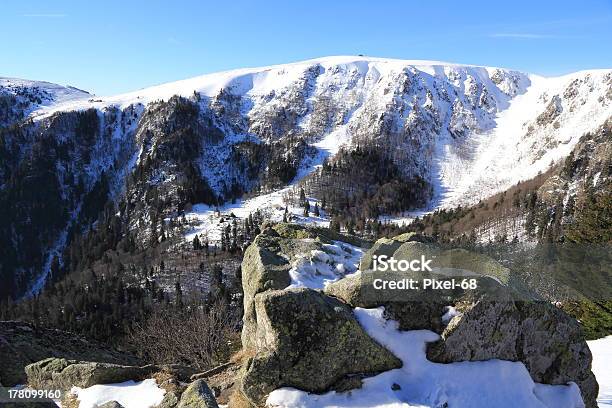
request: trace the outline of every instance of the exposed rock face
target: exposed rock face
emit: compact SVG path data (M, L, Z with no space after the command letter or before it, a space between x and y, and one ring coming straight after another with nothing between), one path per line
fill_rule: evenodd
M177 408L218 408L217 402L208 386L204 380L200 379L195 381L188 386L182 394L180 401L177 406Z
M132 366L126 366L114 364L90 362L81 362L73 360L68 360L60 358L50 358L28 365L25 369L28 380L28 385L34 388L44 388L68 390L74 386L85 388L98 384L118 383L130 380L136 380L143 379L159 369L157 366L146 366L142 367Z
M58 357L70 359L94 361L109 363L134 365L138 363L138 359L128 354L117 352L98 344L73 335L75 334L55 330L39 328L28 323L20 322L0 322L0 378L0 382L5 386L12 386L25 383L27 379L24 367L32 363L51 357Z
M245 251L242 264L243 275L244 311L242 337L242 343L244 348L250 349L255 347L256 319L254 300L257 294L268 290L283 289L290 285L291 281L289 273L291 262L296 256L313 250L320 249L322 243L329 243L333 240L346 239L332 232L325 230L305 228L297 225L284 223L271 226L264 226L264 230Z
M245 252L242 264L243 276L244 304L244 311L242 337L243 348L251 348L255 346L254 340L256 331L256 321L254 299L256 294L271 289L282 289L290 285L290 278L288 273L290 266L288 261L277 254L280 249L278 245L280 237L275 231L270 230L267 235L259 235Z
M578 323L559 309L549 303L543 302L525 302L482 297L475 302L462 305L462 314L453 318L442 334L438 342L430 344L427 351L428 360L444 363L497 359L523 362L534 381L549 384L565 384L571 381L579 386L586 406L595 408L598 391L598 385L591 371L592 356Z
M281 386L290 386L314 392L323 392L344 378L347 374L375 373L401 367L401 361L367 335L356 320L348 306L315 290L307 289L288 289L260 293L254 298L257 317L256 350L257 354L246 366L242 384L242 392L255 403L260 402L268 393Z

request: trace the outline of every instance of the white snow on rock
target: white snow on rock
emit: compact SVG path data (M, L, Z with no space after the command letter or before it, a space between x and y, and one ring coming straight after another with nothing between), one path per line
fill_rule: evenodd
M554 386L534 383L523 363L498 360L441 364L428 361L425 354L426 343L437 340L439 336L433 332L425 330L399 332L397 322L383 319L383 307L375 309L355 308L355 315L368 334L402 360L403 368L388 371L364 380L362 388L343 393L330 392L321 396L290 388L283 388L273 391L267 399L267 406L282 408L332 408L353 407L384 408L433 407L449 406L454 407L488 408L493 407L576 408L584 406L578 387L574 383Z
M333 244L322 244L322 250L313 250L298 257L289 272L291 279L290 288L295 287L306 287L314 289L322 289L329 284L342 278L353 274L358 273L359 262L363 254L363 250L356 246L344 242L334 241Z
M592 369L599 385L599 394L597 400L599 407L612 407L612 336L608 336L604 338L587 342L593 356Z
M95 385L87 388L81 388L75 387L70 391L77 396L79 401L79 408L94 408L107 402L111 401L115 401L119 403L125 408L149 408L160 404L166 391L158 387L154 379L147 379L141 382L128 381L126 382L115 384Z

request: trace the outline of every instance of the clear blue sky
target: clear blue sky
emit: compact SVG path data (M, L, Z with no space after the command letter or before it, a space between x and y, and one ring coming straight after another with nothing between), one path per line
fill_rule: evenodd
M545 75L555 75L589 68L612 68L612 0L574 1L513 0L504 2L484 1L401 1L321 0L249 1L237 0L213 1L174 1L106 0L101 2L56 0L52 1L24 1L2 0L0 4L0 76L38 79L76 86L103 95L132 90L156 84L227 69L276 64L323 56L364 54L369 56L435 60L507 67Z

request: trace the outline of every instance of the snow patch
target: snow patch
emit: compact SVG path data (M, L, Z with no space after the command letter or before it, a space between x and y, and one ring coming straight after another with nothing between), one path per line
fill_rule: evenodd
M78 408L94 408L107 402L112 401L116 401L126 408L149 408L157 405L162 402L165 391L158 387L154 379L147 379L141 382L128 381L122 383L114 384L96 385L86 388L73 387L71 392L76 395L80 403Z
M592 372L594 373L599 385L599 394L597 400L599 407L612 407L612 336L607 336L607 337L587 342L593 356L592 367Z
M322 244L322 250L313 250L308 254L303 254L297 258L289 272L291 279L290 288L301 287L305 287L315 289L322 289L329 284L347 276L357 273L360 260L363 254L363 250L356 246L343 242L333 240L333 244Z

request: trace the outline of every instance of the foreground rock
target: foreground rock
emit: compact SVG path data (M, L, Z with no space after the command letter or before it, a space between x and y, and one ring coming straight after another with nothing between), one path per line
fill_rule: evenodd
M83 362L58 358L50 358L28 365L25 369L28 380L28 385L33 388L40 388L70 390L73 386L85 388L98 384L105 384L118 383L130 380L140 380L146 378L158 369L156 366L146 366L142 367L134 366L126 366L113 364L92 362Z
M187 380L195 371L179 366L164 366L150 365L139 367L105 363L87 362L57 358L49 358L29 365L25 369L27 376L27 382L30 387L37 388L69 390L74 386L84 388L99 384L108 384L119 383L131 380L138 381L148 378L154 373L165 371L182 381Z
M204 380L200 379L195 381L188 386L182 394L179 402L177 406L179 408L218 408L217 402L207 384Z
M321 229L310 229L291 224L278 224L273 226L269 225L263 227L263 233L257 236L253 243L245 251L242 264L243 276L244 308L242 339L243 347L250 349L255 347L254 339L257 328L257 321L254 301L257 294L270 290L283 289L289 286L291 282L289 272L291 268L291 262L296 256L313 250L320 249L323 243L329 243L333 240L346 239L330 231Z
M550 303L504 300L484 296L473 302L466 302L458 306L462 314L452 319L438 342L430 344L427 350L427 356L429 360L443 363L497 359L523 362L534 381L547 384L564 384L574 381L580 388L586 407L596 407L598 385L591 369L592 355L586 343L578 322Z
M444 329L438 342L429 344L427 354L429 360L443 363L497 359L523 362L534 381L547 384L563 384L574 382L579 386L586 407L595 407L598 385L590 369L592 358L580 326L576 320L548 302L528 300L525 295L512 287L510 271L487 256L460 249L443 250L432 244L407 241L405 234L394 244L386 240L383 248L396 247L392 255L395 259L416 259L422 254L434 259L433 266L444 272L455 270L479 276L479 286L477 290L456 292L447 300L457 311ZM408 307L399 302L385 305L390 318L400 321L414 318L421 322L431 320L430 330L438 331L441 321L439 311L426 306L429 302L422 302L420 306L413 307L411 302L405 303ZM327 290L351 300L364 298L363 285L349 284L340 282ZM376 244L366 255L370 257L378 253ZM420 317L412 311L418 311L427 318ZM366 270L363 276L368 276Z
M27 379L24 368L29 364L51 357L102 362L107 363L134 365L138 364L138 359L130 354L117 352L94 342L89 341L70 333L49 329L40 328L28 323L12 321L1 321L0 326L0 383L7 387L26 383Z
M351 309L341 302L312 289L288 289L268 292L257 295L255 299L258 329L256 335L256 356L249 361L242 379L242 391L253 403L260 403L268 393L281 386L293 387L313 392L324 392L351 374L372 374L400 367L402 362L367 335L356 320Z

